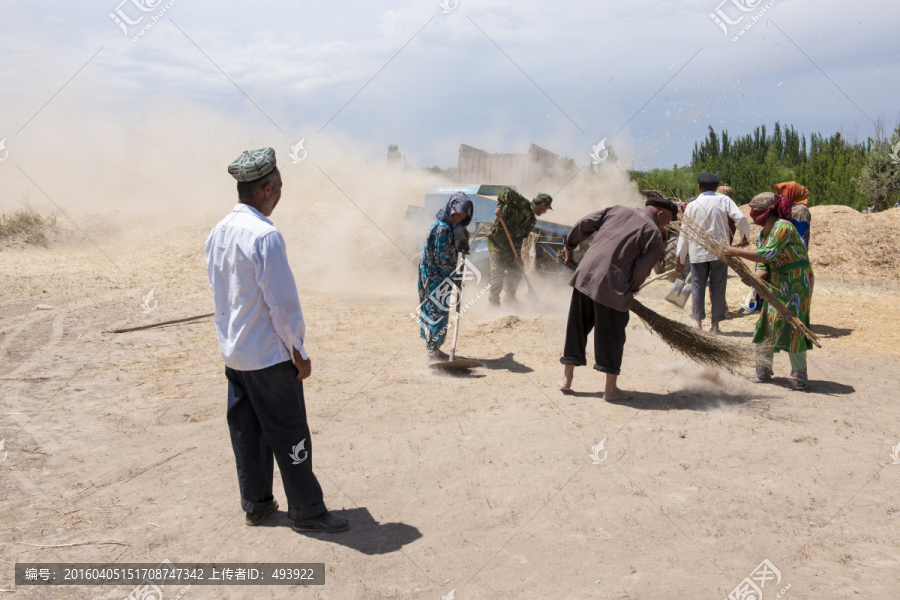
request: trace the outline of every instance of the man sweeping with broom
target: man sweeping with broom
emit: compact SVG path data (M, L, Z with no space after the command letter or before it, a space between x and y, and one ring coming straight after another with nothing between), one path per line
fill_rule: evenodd
M572 262L574 248L588 237L597 233L570 282L573 290L568 319L563 357L559 361L564 365L564 376L559 385L564 392L571 389L575 366L585 366L587 335L594 329L595 369L606 374L604 397L605 401L626 400L632 397L617 387L617 378L620 373L630 308L635 294L651 272L663 248L662 232L678 214L677 206L668 199L648 199L644 208L615 206L590 214L578 221L564 240L566 262Z

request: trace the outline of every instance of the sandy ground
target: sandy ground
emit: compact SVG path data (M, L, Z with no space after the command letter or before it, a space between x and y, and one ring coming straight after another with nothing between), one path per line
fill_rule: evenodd
M671 352L633 316L620 385L636 394L627 402L605 403L600 373L578 368L572 395L556 389L569 289L561 281L541 281L540 291L550 310L523 303L515 313L490 314L481 300L461 324L460 353L486 364L468 376L443 376L424 367L424 345L409 314L416 306L414 266L373 229L358 254L366 279L335 259L333 268L311 259L330 250L302 243L303 224L288 213L274 215L287 240L306 316L313 373L305 388L317 472L329 507L351 520L351 531L330 537L292 533L283 510L256 529L244 525L225 417L226 385L212 321L116 335L108 330L211 312L202 249L208 230L228 209L171 225L141 216L105 214L78 221L95 245L73 230L50 248L8 248L0 253L0 416L0 436L9 455L0 464L0 587L4 597L120 599L132 590L126 587L15 587L15 562L158 562L164 561L325 562L328 573L323 587L191 587L184 598L457 598L625 599L724 598L766 558L780 571L782 580L765 585L763 599L786 598L900 598L900 467L889 455L899 442L897 288L819 275L812 316L825 348L810 353L811 392L790 391L786 355L777 356L775 384L753 385L743 376L702 368ZM641 293L649 307L686 321L688 315L661 300L668 286L660 281ZM748 344L753 321L742 317L722 326L729 336ZM152 287L158 308L146 316L138 304ZM732 278L728 298L733 308L745 289ZM285 507L284 494L276 481L276 499ZM179 588L167 587L163 598L174 598Z

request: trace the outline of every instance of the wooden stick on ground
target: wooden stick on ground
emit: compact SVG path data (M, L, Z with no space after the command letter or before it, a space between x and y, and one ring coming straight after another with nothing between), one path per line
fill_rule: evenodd
M214 316L215 313L206 314L180 319L167 321L154 324L129 328L113 330L112 333L122 333L147 329L186 322L209 317Z
M111 545L130 546L130 544L126 542L114 540L108 540L106 541L90 541L74 543L48 545L34 544L23 542L18 542L21 544L39 548L58 548L79 546L88 545Z

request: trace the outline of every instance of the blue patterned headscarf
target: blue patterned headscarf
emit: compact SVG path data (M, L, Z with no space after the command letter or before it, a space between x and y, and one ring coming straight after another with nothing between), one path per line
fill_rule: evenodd
M459 252L465 254L469 254L469 245L466 239L464 231L471 221L474 210L473 203L464 192L456 192L450 198L446 204L436 213L436 218L450 226L454 234L454 244ZM467 216L462 222L457 224L453 219L452 214L467 214Z

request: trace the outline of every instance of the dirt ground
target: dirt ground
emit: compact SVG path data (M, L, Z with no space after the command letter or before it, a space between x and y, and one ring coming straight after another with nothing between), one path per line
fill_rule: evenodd
M228 212L228 207L172 223L151 216L105 213L76 220L91 242L73 228L48 247L7 247L0 252L0 439L6 440L0 464L0 597L122 599L129 587L16 587L15 562L325 562L327 573L324 587L191 587L183 598L623 599L725 598L767 558L781 575L764 586L764 598L817 599L900 598L900 464L890 454L900 443L898 285L886 279L818 274L812 318L824 347L810 353L810 392L790 391L786 355L776 356L776 383L756 386L741 376L700 367L671 352L632 316L620 386L635 393L629 402L605 403L600 372L578 368L571 395L556 388L569 291L563 279L541 279L538 290L549 308L526 304L493 315L481 299L462 321L459 352L486 365L468 375L442 375L425 367L423 342L409 313L416 309L415 266L392 241L364 222L355 231L356 271L337 258L339 246L307 241L318 212L278 207L273 219L284 232L303 304L314 373L305 386L316 468L329 508L351 520L352 530L338 535L299 535L290 529L278 476L274 492L283 510L256 529L244 525L225 416L226 384L212 320L122 334L109 330L212 312L202 247L210 228ZM658 281L640 295L652 309L687 322L688 314L661 300L669 285ZM726 321L726 334L749 345L754 317ZM746 289L734 278L729 280L729 304L734 310ZM139 304L152 288L157 308L146 315ZM163 598L174 598L180 588L167 587Z

